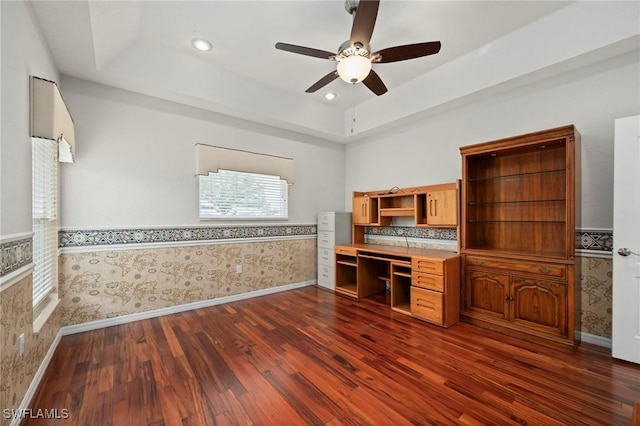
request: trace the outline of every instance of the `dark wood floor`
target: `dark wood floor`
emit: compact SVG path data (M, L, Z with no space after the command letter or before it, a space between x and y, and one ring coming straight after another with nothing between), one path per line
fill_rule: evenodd
M68 420L27 422L23 424L119 425L302 424L372 424L383 425L428 424L629 425L635 401L640 401L640 366L613 360L607 351L584 343L575 355L540 348L463 323L446 330L398 314L371 300L356 302L313 287L63 337L37 393L31 409L69 409Z

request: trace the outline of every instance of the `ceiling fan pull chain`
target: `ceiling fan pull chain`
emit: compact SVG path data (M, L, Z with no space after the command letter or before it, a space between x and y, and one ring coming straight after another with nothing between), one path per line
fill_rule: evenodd
M352 104L351 125L351 134L355 133L354 132L354 128L356 120L356 113L355 111L356 107L355 98L355 94L354 89L355 91L355 84L352 90Z

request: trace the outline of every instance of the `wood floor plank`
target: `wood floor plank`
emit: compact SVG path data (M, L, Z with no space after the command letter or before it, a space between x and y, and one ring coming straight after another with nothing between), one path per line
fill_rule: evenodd
M69 409L70 418L47 421L40 419L24 420L22 425L194 425L399 425L404 424L427 425L629 425L635 404L640 400L640 366L612 359L608 350L583 343L575 354L566 354L460 322L446 330L395 312L373 300L352 300L312 286L284 292L63 337L37 390L31 409Z

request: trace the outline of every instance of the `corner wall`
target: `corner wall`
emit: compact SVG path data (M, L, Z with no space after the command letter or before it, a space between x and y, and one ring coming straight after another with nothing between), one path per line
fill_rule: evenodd
M0 264L0 375L0 425L7 425L11 422L4 410L17 409L24 399L28 389L60 329L57 312L53 313L38 334L33 331L32 282L32 272L31 142L29 131L29 76L33 75L54 81L59 81L59 77L49 53L48 48L36 24L29 3L24 1L8 2L3 0L0 4L1 34L1 68L0 183L0 252L2 256ZM22 355L18 354L18 337L21 333L25 336L25 349Z
M346 154L346 179L345 204L350 211L352 191L367 191L385 188L415 186L454 181L461 177L461 161L459 147L574 123L582 137L581 174L582 200L581 204L582 228L577 230L577 249L586 249L599 238L610 238L596 253L577 254L582 265L582 331L606 339L611 338L611 300L612 282L611 259L612 243L610 239L613 223L613 147L615 118L640 114L640 50L635 51L516 89L505 91L448 111L432 115L419 122L400 127L391 132L347 145Z

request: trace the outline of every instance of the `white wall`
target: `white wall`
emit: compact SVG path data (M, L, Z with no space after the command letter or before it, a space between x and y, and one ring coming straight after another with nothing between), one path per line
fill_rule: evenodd
M294 158L295 184L290 187L289 223L316 223L316 212L342 209L344 197L344 146L237 120L217 114L72 78L64 77L62 87L64 98L74 118L76 135L76 163L61 166L61 228L99 229L125 227L182 226L209 226L224 222L198 220L197 185L195 174L195 143L202 143ZM246 223L235 221L235 225Z
M29 76L33 75L58 82L59 77L52 61L47 47L35 22L29 3L23 2L11 2L1 1L0 5L1 11L1 113L0 166L0 236L5 236L32 231L31 197L31 141L29 133Z
M458 147L574 123L582 137L582 228L612 228L613 157L614 119L640 113L640 52L636 51L552 78L486 98L479 101L426 118L420 122L368 140L348 145L346 152L346 182L345 205L351 211L351 192L450 182L461 177L461 159Z

